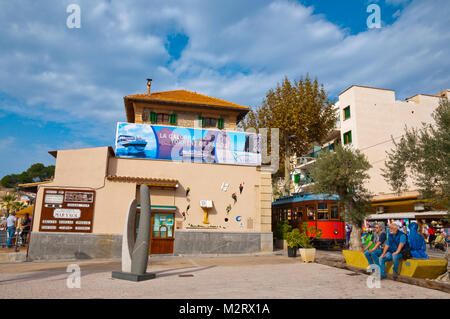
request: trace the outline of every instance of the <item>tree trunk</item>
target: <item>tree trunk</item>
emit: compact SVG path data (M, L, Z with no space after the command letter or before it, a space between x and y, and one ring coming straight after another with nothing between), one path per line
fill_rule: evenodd
M361 239L362 231L361 226L353 223L351 223L352 225L352 229L350 237L350 241L349 250L356 251L361 251L362 249L362 244Z

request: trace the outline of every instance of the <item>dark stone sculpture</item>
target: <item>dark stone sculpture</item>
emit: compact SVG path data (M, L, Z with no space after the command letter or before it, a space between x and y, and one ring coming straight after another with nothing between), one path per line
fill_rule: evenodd
M147 185L140 185L140 191L141 209L138 234L135 240L134 222L136 215L136 211L137 203L135 199L130 203L124 230L122 242L122 272L112 272L112 278L134 281L141 281L155 278L155 273L146 273L146 269L148 264L149 246L150 242L151 218L151 212L150 193Z

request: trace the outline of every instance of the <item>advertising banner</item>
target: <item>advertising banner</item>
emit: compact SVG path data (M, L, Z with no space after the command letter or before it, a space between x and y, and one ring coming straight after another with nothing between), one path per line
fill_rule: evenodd
M132 123L118 122L117 127L115 149L117 157L159 159L189 162L212 163L257 166L261 165L261 138L259 134L233 131L228 131L212 129L202 129L171 126L140 124Z

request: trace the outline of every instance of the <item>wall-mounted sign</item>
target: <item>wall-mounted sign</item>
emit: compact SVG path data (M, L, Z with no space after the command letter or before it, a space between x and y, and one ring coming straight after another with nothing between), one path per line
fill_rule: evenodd
M44 189L44 193L41 214L39 232L79 232L88 233L92 232L93 222L93 217L95 198L95 191L87 190L57 189Z
M130 123L118 122L117 127L115 148L117 157L157 159L206 163L233 164L256 166L261 165L261 138L260 134L233 131L229 131L209 129L198 129L182 127Z
M213 206L213 204L212 200L201 200L200 203L200 207L205 208L212 208Z

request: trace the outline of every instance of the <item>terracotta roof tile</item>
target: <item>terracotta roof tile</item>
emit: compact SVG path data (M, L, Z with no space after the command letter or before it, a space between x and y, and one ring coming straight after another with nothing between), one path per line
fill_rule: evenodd
M173 91L154 92L149 95L145 94L139 94L129 95L125 96L125 99L140 99L152 101L164 101L169 102L184 103L206 105L226 107L230 107L239 109L244 110L248 110L248 107L233 103L223 100L194 92L189 91L185 90L175 90Z

